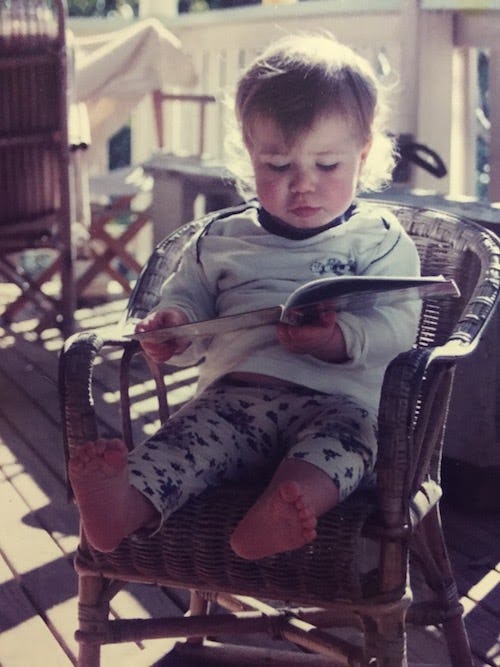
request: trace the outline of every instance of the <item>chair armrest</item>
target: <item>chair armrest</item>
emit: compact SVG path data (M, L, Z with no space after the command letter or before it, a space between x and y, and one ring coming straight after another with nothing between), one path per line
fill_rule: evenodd
M379 448L377 460L377 489L379 513L378 518L386 528L401 530L409 524L410 503L427 478L439 484L439 467L443 436L454 372L455 362L446 355L441 356L436 352L437 348L417 348L398 355L387 368L384 379L379 412Z
M130 376L131 361L142 351L138 342L118 335L104 337L93 331L76 334L67 340L60 357L59 366L59 391L63 425L63 439L66 464L75 454L80 446L99 437L99 419L94 407L93 388L93 371L96 358L102 356L101 351L105 348L113 348L119 352L119 372L120 400L119 411L121 424L117 431L130 451L134 446L133 422L131 413ZM145 361L156 387L156 394L160 419L165 422L169 413L163 366L155 364L145 357ZM109 423L105 429L109 431Z
M67 340L61 354L59 364L59 393L63 426L63 437L66 462L74 455L80 445L98 438L98 424L92 392L93 369L96 358L105 346L112 346L123 350L123 357L131 357L138 347L138 342L120 338L103 338L98 333L90 331L76 334Z
M104 340L95 333L91 332L75 334L67 340L62 351L59 364L59 391L62 414L64 441L67 458L71 458L76 448L83 443L96 439L98 434L96 414L91 390L92 376L94 361L104 344Z
M499 293L499 257L498 240L491 234L470 223L462 227L459 248L462 253L473 251L481 264L476 282L446 342L440 346L416 348L398 355L389 365L384 376L379 413L379 449L377 461L379 520L384 528L400 531L409 523L412 503L426 481L430 481L437 487L440 483L440 464L444 430L456 362L474 352L489 321L494 313Z

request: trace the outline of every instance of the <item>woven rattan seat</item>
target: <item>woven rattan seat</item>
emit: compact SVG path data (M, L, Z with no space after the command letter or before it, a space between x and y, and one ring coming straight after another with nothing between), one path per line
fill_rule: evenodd
M181 585L187 588L212 589L252 596L258 589L264 598L289 599L302 603L326 604L331 596L359 600L362 596L363 580L357 571L358 561L355 556L359 549L362 527L375 506L374 499L356 496L348 499L337 511L333 511L319 521L319 538L313 543L297 551L292 558L286 553L255 561L247 561L237 557L228 544L227 537L256 498L259 487L233 487L228 485L203 494L171 517L162 531L156 536L150 537L147 532L124 541L111 555L104 555L91 547L79 553L77 561L80 568L99 571L104 568L110 576L117 574L128 577L132 580L160 580L166 585ZM335 548L344 557L331 560L331 554Z
M442 533L439 511L441 446L456 362L474 350L497 302L499 283L499 245L497 237L474 224L443 213L388 203L414 240L421 256L423 275L441 274L455 279L462 292L461 299L425 300L415 348L394 358L385 374L379 417L378 483L374 492L358 491L320 519L317 540L301 549L254 561L241 560L230 549L228 539L233 528L260 491L258 487L225 485L204 493L175 512L153 536L144 531L125 539L115 551L105 555L89 546L83 534L75 564L80 578L80 666L99 665L99 644L156 637L198 637L261 631L292 641L303 650L290 652L285 663L282 652L239 649L208 645L200 641L179 642L174 651L198 657L199 664L404 665L406 658L406 623L442 624L453 666L473 665L457 592ZM61 387L67 454L70 458L82 443L97 436L98 424L89 386L95 361L109 346L123 350L121 365L123 437L133 447L127 381L130 362L140 351L137 343L117 337L106 341L95 332L85 332L68 340L61 358ZM191 614L185 618L138 620L108 620L110 591L115 590L113 582L139 581L191 590ZM162 281L177 265L187 241L211 216L182 227L157 247L131 295L125 321L144 316L156 305ZM412 596L413 570L420 569L433 599L415 603ZM340 617L362 634L353 644L326 631L334 627ZM158 388L161 420L167 415L163 377L165 369L150 366ZM207 614L214 601L227 608L229 613ZM276 609L267 603L276 600Z

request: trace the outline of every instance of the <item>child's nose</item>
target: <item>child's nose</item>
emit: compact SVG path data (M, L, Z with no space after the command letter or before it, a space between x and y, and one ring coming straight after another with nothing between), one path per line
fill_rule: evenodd
M290 188L293 193L303 193L313 191L315 187L315 180L314 175L311 171L307 169L295 168L292 173L292 176L290 184Z

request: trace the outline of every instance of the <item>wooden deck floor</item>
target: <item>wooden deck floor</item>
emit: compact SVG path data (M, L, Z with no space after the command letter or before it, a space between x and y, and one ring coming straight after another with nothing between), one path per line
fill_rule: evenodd
M66 501L60 422L56 382L58 355L62 342L57 331L46 331L41 340L29 332L32 323L22 322L14 330L0 330L0 667L67 667L75 663L76 643L73 637L77 618L76 577L72 567L72 556L77 544L77 514L74 506ZM444 523L458 583L466 610L466 621L477 665L500 666L500 515L468 514L444 504ZM113 613L117 615L155 615L168 608L182 615L186 598L173 591L136 586L118 594L113 603ZM170 667L180 664L166 655L172 645L168 641L156 640L140 645L120 645L103 649L103 666ZM412 667L428 665L444 667L448 664L440 635L434 628L424 631L412 631L410 638L410 663ZM90 328L112 323L123 306L120 301L90 310L79 311L79 327ZM141 418L148 421L148 388L138 380L138 390L144 393ZM114 396L111 391L106 398L112 411ZM106 365L98 371L106 376Z

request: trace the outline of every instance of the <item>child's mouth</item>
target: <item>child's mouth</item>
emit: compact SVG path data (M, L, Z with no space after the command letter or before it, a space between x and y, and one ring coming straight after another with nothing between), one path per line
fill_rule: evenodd
M305 206L301 206L294 208L291 212L296 216L302 218L307 218L311 217L317 213L320 209L319 207Z

